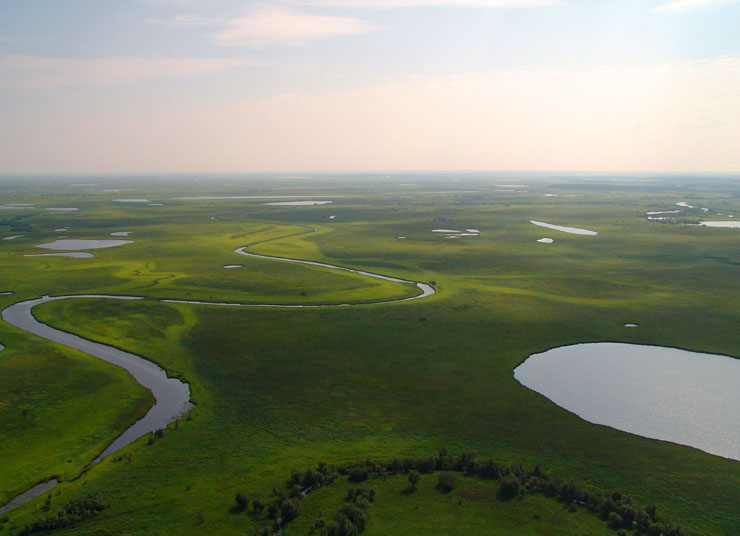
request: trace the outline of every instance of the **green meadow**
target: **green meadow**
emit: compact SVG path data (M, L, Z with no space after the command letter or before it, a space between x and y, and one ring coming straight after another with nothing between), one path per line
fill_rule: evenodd
M533 353L578 342L615 341L668 346L740 357L740 230L680 224L740 215L740 182L737 178L629 177L623 179L459 176L409 176L218 179L0 179L1 203L29 203L33 208L0 211L0 237L23 235L0 243L0 293L0 307L44 295L103 294L143 296L143 301L59 300L35 307L34 316L43 323L140 355L189 383L195 408L156 438L144 437L90 468L94 456L152 406L152 396L122 369L0 323L0 487L0 504L52 475L62 482L49 493L11 511L0 525L0 534L16 534L27 524L55 512L70 500L98 491L108 505L97 516L53 534L255 534L265 522L233 508L236 492L268 502L293 470L306 471L321 461L336 467L366 460L435 456L441 447L532 467L539 463L547 473L608 494L616 489L644 505L655 504L659 516L698 534L735 536L740 528L740 463L676 444L644 438L584 421L516 382L512 370ZM538 494L507 501L496 499L497 483L464 476L449 495L434 489L435 475L423 475L417 493L406 493L405 475L373 480L377 493L364 534L616 534L599 516ZM48 251L33 247L59 237L104 239L116 231L130 231L131 244L92 251L94 258L23 257ZM307 534L319 514L329 517L340 508L349 483L343 477L303 499L302 513L283 534ZM238 255L233 250L242 246L257 254L321 262L434 285L437 294L420 300L379 304L419 294L414 285L370 278L359 274ZM314 206L265 206L276 199L172 199L201 196L303 196L283 199L327 199L333 204ZM531 225L531 219L598 231L598 236L572 235ZM647 220L646 211L671 211L682 201L710 210L687 209L672 220ZM480 235L452 239L432 229L480 229ZM161 299L241 303L241 307L163 303ZM249 304L328 305L309 308L264 308ZM161 205L113 202L113 198L144 198ZM47 207L74 207L78 211L48 212ZM71 187L73 182L98 182L97 186ZM102 191L135 187L131 193ZM496 183L528 186L504 189Z

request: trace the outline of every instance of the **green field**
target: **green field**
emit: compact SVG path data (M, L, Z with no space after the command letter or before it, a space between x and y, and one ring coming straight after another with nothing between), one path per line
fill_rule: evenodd
M0 323L0 446L0 503L52 475L65 481L51 492L51 513L72 498L99 491L109 506L97 516L59 534L252 534L263 524L251 516L231 511L237 491L267 500L293 469L304 471L322 461L336 466L371 459L434 456L443 445L455 452L470 451L508 463L541 464L547 472L607 493L618 489L641 504L656 504L659 515L699 534L736 535L740 526L740 462L587 423L516 382L511 371L530 354L576 342L615 341L656 344L740 357L740 231L647 220L646 211L673 210L677 201L711 209L684 211L682 221L740 216L740 180L714 177L687 179L630 177L623 180L466 177L315 177L309 181L250 178L213 180L99 179L96 187L72 187L73 180L0 180L3 203L33 203L34 209L0 211L0 236L24 235L0 244L1 290L0 307L46 294L121 294L147 297L136 303L85 299L49 302L33 310L43 323L141 355L188 382L196 408L151 444L144 437L75 479L99 451L151 405L151 397L122 370ZM537 494L513 501L467 499L435 491L429 474L415 494L401 494L407 484L401 475L378 481L366 534L509 534L516 528L522 534L617 534L598 517ZM62 234L72 238L106 238L114 231L131 231L132 244L93 251L93 259L23 257ZM416 294L416 287L343 272L236 255L232 250L247 244L254 253L323 262L433 284L438 294L418 301L372 304ZM328 516L339 508L348 484L340 480L307 496L301 515L284 534L305 534L319 511ZM263 205L264 199L178 201L170 198L201 195L302 195L334 201L331 205L300 207ZM260 304L358 304L348 307L294 309L168 304L160 298ZM11 534L46 514L43 496L11 512L0 533ZM136 187L135 195L165 206L114 203L103 188ZM535 227L531 219L596 230L599 236L578 236ZM459 488L484 497L494 496L497 483L465 478ZM481 230L480 237L444 238L437 228ZM503 193L496 183L524 183L530 187ZM78 207L79 211L47 213L43 207ZM554 244L537 243L542 236L555 238ZM624 329L625 322L639 323L639 330Z

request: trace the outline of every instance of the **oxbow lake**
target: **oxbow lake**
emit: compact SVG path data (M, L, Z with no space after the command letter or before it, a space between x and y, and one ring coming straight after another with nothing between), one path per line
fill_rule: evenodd
M514 371L515 378L523 385L547 397L558 405L592 423L601 424L645 437L664 440L694 447L721 456L740 461L740 359L719 355L699 353L673 348L616 343L588 343L556 348L531 356Z

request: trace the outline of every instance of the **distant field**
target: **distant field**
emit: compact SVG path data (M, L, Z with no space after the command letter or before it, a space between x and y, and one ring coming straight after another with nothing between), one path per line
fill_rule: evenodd
M24 235L0 244L1 293L0 306L46 294L127 294L147 297L141 301L68 300L48 303L33 309L40 322L142 355L189 383L196 408L151 445L145 437L73 480L100 450L152 404L146 392L119 369L0 324L0 429L13 431L0 437L0 502L53 474L65 481L52 492L52 511L69 499L93 491L101 492L110 505L94 519L60 533L89 534L252 534L258 524L247 515L230 513L237 491L267 499L293 469L304 471L321 460L330 464L435 454L442 447L533 465L604 491L620 490L686 528L704 534L735 535L740 524L740 462L586 423L514 381L512 370L530 354L576 342L615 341L656 344L740 356L740 286L740 231L646 220L646 211L672 210L681 201L740 218L740 181L682 182L681 190L668 178L620 184L596 180L528 180L526 192L496 192L499 179L465 178L449 188L449 179L424 182L401 177L382 181L323 180L305 183L250 180L207 183L142 180L135 195L165 206L113 203L103 189L41 182L31 187L2 182L3 202L34 203L34 209L0 211L0 236ZM598 518L536 495L521 502L474 501L432 490L430 476L415 495L400 494L406 483L393 478L380 482L366 534L508 534L517 526L523 534L614 534ZM233 249L247 245L255 253L323 262L433 284L438 294L424 300L382 305L367 304L415 295L416 287L343 272L235 255ZM115 231L129 231L133 244L95 251L92 259L22 257L61 234L74 238L106 238ZM304 534L319 512L335 512L348 485L340 481L305 498L303 513L284 534ZM263 200L170 200L184 195L281 195L285 192L332 198L333 204L318 206L267 206ZM260 304L358 304L354 306L305 309L226 308L160 303L161 298ZM14 534L26 523L43 515L41 497L12 512L0 532ZM597 231L599 236L572 235L531 225L531 219ZM463 488L494 495L496 483L465 479ZM450 239L432 229L480 229L480 235ZM45 214L42 206L80 208L74 212ZM681 220L708 217L687 209ZM420 182L414 194L397 183ZM473 193L433 194L444 189ZM624 329L626 322L639 323L640 329Z

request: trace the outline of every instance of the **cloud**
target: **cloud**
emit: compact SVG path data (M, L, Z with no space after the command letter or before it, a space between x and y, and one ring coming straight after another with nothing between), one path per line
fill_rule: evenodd
M459 7L486 8L525 8L561 4L562 0L310 0L310 4L334 7L353 8L383 8L416 7L446 6Z
M13 54L0 56L0 87L18 89L52 89L71 86L91 86L112 85L167 78L199 76L243 66L256 64L247 60L194 58L169 58L155 59L135 57L118 57L91 59L55 58Z
M236 99L227 103L211 98L164 107L153 104L142 113L140 103L111 102L110 106L68 105L44 114L16 113L0 129L0 160L7 171L74 172L219 170L224 171L266 170L491 169L672 170L740 170L740 154L736 149L740 133L740 55L698 62L574 69L503 70L474 76L404 78L395 83L322 94L287 94L268 97Z
M301 14L284 8L269 7L257 10L249 15L231 20L221 31L213 35L216 42L224 46L258 48L270 45L301 45L313 40L349 35L356 35L378 30L383 28L370 22L358 18Z
M169 19L150 19L145 22L170 26L209 26L223 23L226 20L222 17L209 17L192 14L181 14Z
M726 4L735 3L739 0L679 0L660 5L654 8L654 11L670 13L682 13L701 9L705 9Z

